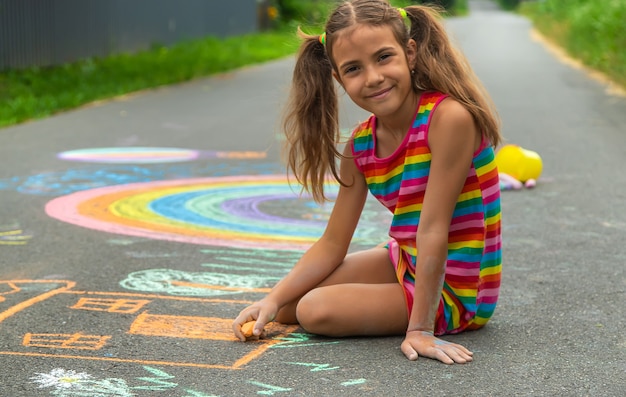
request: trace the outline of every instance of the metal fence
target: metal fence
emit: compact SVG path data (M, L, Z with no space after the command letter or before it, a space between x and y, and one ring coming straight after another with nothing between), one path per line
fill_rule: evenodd
M58 65L86 58L147 49L156 44L170 45L183 40L198 38L211 35L221 37L257 31L257 0L0 0L0 70L36 66Z

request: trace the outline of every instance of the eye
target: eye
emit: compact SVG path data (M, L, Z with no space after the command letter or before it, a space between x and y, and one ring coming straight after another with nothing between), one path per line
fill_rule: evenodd
M385 54L380 55L379 60L381 62L386 60L392 56L392 54L385 53Z
M350 66L344 69L344 74L349 74L357 71L358 69L358 67L356 66Z

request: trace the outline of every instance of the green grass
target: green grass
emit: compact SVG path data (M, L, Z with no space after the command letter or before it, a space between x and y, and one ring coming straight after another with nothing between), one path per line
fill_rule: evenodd
M144 89L186 81L192 79L286 56L295 52L298 42L291 30L234 37L223 40L212 38L186 42L170 47L156 47L150 50L131 55L127 54L117 55L101 59L91 59L56 67L13 70L0 73L0 127L18 123L29 119L46 117L56 112L72 108L94 101Z
M432 0L394 0L390 2L397 7L404 7L412 5L421 4L439 4L452 3L453 5L450 9L446 9L443 16L458 16L467 15L469 10L468 4L468 0L456 0L452 1Z
M520 12L530 18L538 30L552 41L564 48L572 57L578 59L589 67L601 71L618 84L626 87L626 0L570 0L566 2L561 0L545 0L533 2L524 2L520 8Z
M514 10L520 5L521 1L522 0L497 0L496 2L499 4L502 9L507 10Z
M12 70L0 72L0 128L20 123L28 120L42 118L95 101L106 99L136 91L182 82L287 56L296 52L299 42L295 32L298 21L276 21L280 28L273 31L234 37L226 39L208 38L180 43L171 47L156 46L150 50L137 53L116 55L104 58L93 58L60 66ZM307 22L303 28L307 33L322 32L318 13L329 8L330 1L317 1L311 9L315 17L305 17ZM407 0L392 0L393 6L402 7L416 2ZM462 13L468 0L457 0L456 4ZM299 0L293 4L301 6L306 2Z

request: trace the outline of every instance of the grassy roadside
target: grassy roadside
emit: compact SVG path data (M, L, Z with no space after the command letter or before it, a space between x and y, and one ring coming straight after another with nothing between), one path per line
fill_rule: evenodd
M169 47L157 47L135 54L122 54L99 59L94 58L60 66L41 68L36 67L20 70L0 71L0 128L20 123L28 120L42 118L95 101L106 99L136 91L177 83L291 55L298 49L298 39L294 33L299 22L295 20L278 21L278 28L272 31L221 39L212 37L180 43ZM308 32L321 32L323 28L320 24L321 14L332 3L326 0L313 2L299 1L292 2L294 13L304 16L308 21L303 29ZM456 0L457 15L467 11L467 0ZM402 7L419 2L412 0L391 0L393 6ZM315 14L316 18L302 14Z
M29 119L45 117L60 111L70 109L90 102L144 89L180 82L290 55L296 50L298 42L292 31L287 30L234 37L223 40L209 38L181 43L170 47L160 47L131 55L125 54L99 59L90 59L57 67L43 68L33 68L0 72L0 127L16 124Z
M626 87L626 1L620 0L613 1L601 0L571 0L566 2L558 0L543 0L541 1L527 1L522 3L519 8L519 12L529 18L537 29L545 37L565 50L571 57L579 60L587 66L603 73L610 79L622 87Z

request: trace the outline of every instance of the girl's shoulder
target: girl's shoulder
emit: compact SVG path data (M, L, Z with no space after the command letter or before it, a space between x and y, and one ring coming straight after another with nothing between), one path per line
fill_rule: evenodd
M368 119L360 123L353 131L350 140L351 145L353 149L354 154L373 148L375 139L374 135L376 122L375 121L375 116L371 115Z
M376 122L373 114L368 119L360 123L353 131L350 140L350 146L353 156L361 158L364 156L367 157L369 153L373 150L375 143L375 138L374 134Z
M449 95L438 91L428 91L424 92L420 95L419 100L420 105L424 105L430 103L437 103L444 99L449 97Z
M374 114L372 114L367 119L363 121L353 130L352 135L352 139L361 138L372 135L374 130L374 127L376 123Z
M470 112L462 103L451 97L444 97L437 106L437 112L434 113L432 119L432 124L446 124L444 125L452 124L458 127L471 125L475 123L472 115Z
M439 148L446 147L457 147L457 151L465 147L473 148L474 156L483 143L482 135L479 130L470 111L460 102L450 96L437 106L437 110L432 116L429 127L428 142L429 146L434 153L435 147Z

